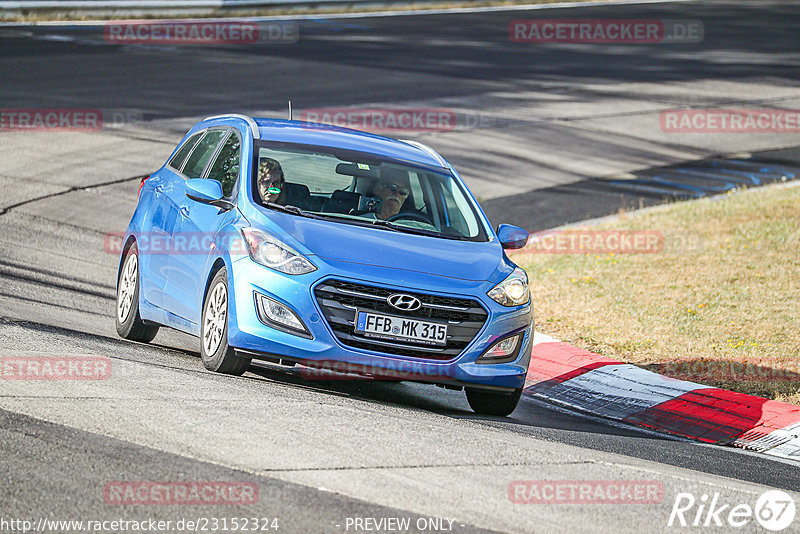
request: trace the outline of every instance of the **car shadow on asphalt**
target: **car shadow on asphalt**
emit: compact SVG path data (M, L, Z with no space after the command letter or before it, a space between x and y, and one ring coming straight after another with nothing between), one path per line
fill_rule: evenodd
M468 405L463 392L445 389L431 384L392 381L362 378L345 375L333 380L307 379L299 366L292 368L259 362L252 365L247 373L284 384L310 389L322 393L430 412L449 417L497 425L533 429L550 434L566 432L566 433L599 434L621 437L633 437L666 441L672 441L669 437L646 432L633 427L624 427L582 414L561 409L524 397L515 411L508 417L487 416L474 413Z

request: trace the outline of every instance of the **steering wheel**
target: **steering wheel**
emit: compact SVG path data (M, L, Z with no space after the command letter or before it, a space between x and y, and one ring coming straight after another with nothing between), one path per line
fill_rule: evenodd
M420 222L434 226L433 222L428 216L418 212L410 211L412 212L401 212L389 217L385 220L388 222L393 222L397 220L406 219L414 220Z

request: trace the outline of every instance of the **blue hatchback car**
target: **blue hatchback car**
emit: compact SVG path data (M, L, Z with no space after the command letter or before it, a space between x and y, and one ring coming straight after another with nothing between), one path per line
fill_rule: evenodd
M149 343L162 325L199 336L202 361L208 370L232 374L244 374L253 358L288 366L300 365L306 376L327 379L345 376L426 382L452 389L464 389L470 406L478 413L508 416L519 402L530 359L533 334L533 314L526 272L510 261L503 250L523 247L529 234L521 228L501 224L496 232L454 168L432 149L424 145L321 124L229 115L208 118L193 126L163 167L142 181L138 203L123 241L117 284L117 332L125 338Z

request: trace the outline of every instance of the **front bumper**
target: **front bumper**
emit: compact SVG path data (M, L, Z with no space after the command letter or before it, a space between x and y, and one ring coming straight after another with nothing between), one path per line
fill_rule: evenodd
M530 304L515 308L506 308L496 303L485 294L494 286L490 282L461 280L415 272L312 258L319 269L306 275L288 276L261 266L245 257L232 262L229 284L234 289L231 293L231 311L228 330L229 344L251 357L299 362L316 369L353 372L392 379L420 381L453 386L483 387L489 389L515 389L523 386L530 359L533 336L533 312ZM398 292L410 292L447 297L469 298L480 302L488 314L484 325L460 353L445 360L386 353L375 350L346 346L339 341L324 315L314 294L314 287L330 278L392 289ZM311 335L306 337L265 325L258 317L254 303L254 292L263 294L290 308L304 323ZM475 362L494 342L512 332L521 332L523 336L521 348L515 360L507 363L479 363ZM308 376L327 376L323 373L313 373Z

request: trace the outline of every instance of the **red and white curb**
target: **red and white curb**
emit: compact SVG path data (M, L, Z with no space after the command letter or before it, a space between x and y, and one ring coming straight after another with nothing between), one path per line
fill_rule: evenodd
M534 347L524 393L531 396L574 409L629 424L709 443L734 446L800 462L800 406L707 386L664 376L578 348L537 332L534 337Z

